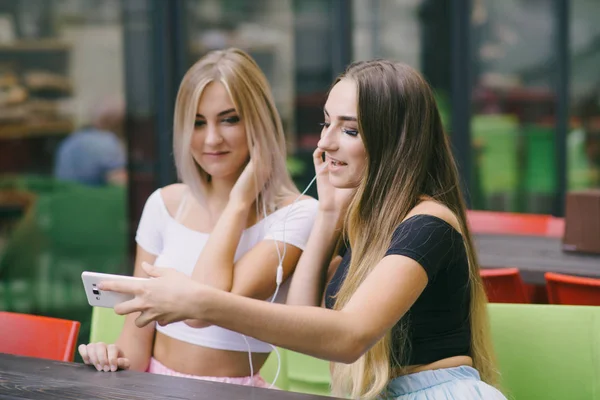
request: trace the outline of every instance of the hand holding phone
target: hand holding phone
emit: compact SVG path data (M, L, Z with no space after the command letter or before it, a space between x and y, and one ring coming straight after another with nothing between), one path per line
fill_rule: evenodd
M99 283L103 281L116 281L147 280L148 278L135 277L120 275L84 271L82 274L82 279L88 302L91 306L110 308L114 308L115 305L133 299L134 295L107 291L103 291L98 288Z

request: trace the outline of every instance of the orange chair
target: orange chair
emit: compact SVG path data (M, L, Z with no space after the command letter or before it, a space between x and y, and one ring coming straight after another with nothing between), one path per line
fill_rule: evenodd
M495 269L481 269L480 273L489 302L494 303L529 303L529 297L525 286L522 280L518 268L497 268Z
M80 322L54 318L7 312L0 312L0 353L4 353L63 361L73 361L76 344L80 326Z
M600 279L572 276L547 272L545 275L549 304L571 305L581 305L600 306Z

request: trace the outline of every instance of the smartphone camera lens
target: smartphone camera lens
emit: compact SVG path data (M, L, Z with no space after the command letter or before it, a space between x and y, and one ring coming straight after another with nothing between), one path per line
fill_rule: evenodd
M96 295L100 295L100 293L98 289L94 288L93 290L93 294Z

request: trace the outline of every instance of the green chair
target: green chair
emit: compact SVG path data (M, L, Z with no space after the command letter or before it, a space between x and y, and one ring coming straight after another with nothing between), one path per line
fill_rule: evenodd
M0 177L0 190L8 189L29 191L38 195L58 193L63 193L71 189L80 187L81 184L74 182L59 180L51 176L31 174L2 174Z
M496 303L488 305L494 346L497 354L503 390L509 399L524 400L551 400L555 399L584 400L600 400L600 307L520 304L504 304Z
M278 364L277 354L273 351L270 355L260 371L261 377L268 383L274 383L274 386L283 390L289 390L289 384L287 374L287 350L281 348L277 348L280 356L280 364L279 373L275 382Z
M518 119L512 115L474 115L471 120L472 139L481 145L478 176L481 180L480 186L484 196L485 209L501 211L516 211L516 202L518 190Z
M554 128L535 125L528 125L523 127L523 136L525 144L525 150L524 188L528 202L524 211L542 214L549 214L552 212L554 196L556 189L556 153L554 137Z
M320 395L330 395L330 363L326 361L292 351L287 351L287 370L288 390L296 392Z
M92 312L89 343L102 342L111 344L116 342L121 332L125 320L125 316L121 316L116 314L112 308L93 307Z
M129 268L127 253L128 242L127 201L126 189L119 187L92 188L81 186L73 186L66 191L41 194L30 211L18 224L0 255L0 280L3 298L2 305L6 310L76 320L81 323L79 343L87 342L90 330L90 309L81 281L81 273L86 270L109 273L127 273Z
M593 180L591 175L592 171L585 149L585 132L580 128L569 133L567 139L567 165L568 187L569 190L579 190L591 188L593 184Z

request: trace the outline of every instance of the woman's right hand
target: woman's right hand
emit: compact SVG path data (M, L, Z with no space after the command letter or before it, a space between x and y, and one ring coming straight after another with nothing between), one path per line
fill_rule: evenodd
M356 190L352 188L337 188L333 186L329 180L329 171L328 173L327 161L323 161L324 150L317 147L313 154L313 160L317 177L317 188L319 205L319 209L324 212L332 212L340 215L344 213L351 201Z
M115 372L119 369L125 370L129 369L130 365L129 359L125 357L121 349L115 344L106 345L105 343L100 342L96 343L91 343L87 345L81 344L78 349L81 356L85 364L94 365L98 371L110 372L109 371Z
M231 191L229 197L229 201L233 203L245 205L245 207L250 207L256 200L259 194L263 189L269 178L268 173L263 167L257 165L256 162L258 155L250 159L239 178L238 178Z

